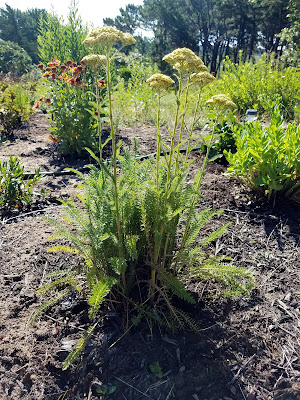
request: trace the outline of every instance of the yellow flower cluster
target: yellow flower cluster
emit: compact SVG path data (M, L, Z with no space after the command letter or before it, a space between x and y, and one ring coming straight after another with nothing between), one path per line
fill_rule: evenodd
M123 46L123 47L137 43L136 42L136 41L132 35L128 33L124 33L120 32L122 33L121 39L120 39Z
M219 94L217 95L211 96L213 97L206 102L206 103L210 105L213 105L225 108L235 108L236 106L236 104L227 96L223 94Z
M121 40L123 47L133 44L136 42L132 35L128 33L124 33L117 29L111 26L105 26L98 28L94 29L91 31L83 42L86 45L91 47L96 46L102 46L107 48L111 48L114 44Z
M153 74L149 79L148 77L147 82L152 88L157 89L166 89L173 84L174 84L174 81L168 76L163 74L157 73L155 74Z
M191 81L196 84L197 84L201 87L203 87L215 81L215 77L207 71L205 71L203 72L195 73L191 75Z
M170 64L175 69L182 73L190 73L192 72L197 73L207 71L207 69L202 60L191 50L187 48L179 48L163 57L163 60Z
M94 69L100 66L102 67L106 67L107 63L107 59L106 56L97 54L92 54L84 57L81 61L82 64L89 66L93 69Z

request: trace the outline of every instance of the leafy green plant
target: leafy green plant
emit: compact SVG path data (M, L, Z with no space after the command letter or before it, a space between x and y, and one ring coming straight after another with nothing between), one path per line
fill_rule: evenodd
M207 235L201 234L202 229L209 220L222 212L215 210L198 210L198 203L201 196L200 188L208 159L208 153L201 168L192 183L188 178L192 161L189 156L192 149L193 123L187 141L182 139L190 85L195 84L201 92L204 83L213 81L202 61L189 49L179 49L164 58L171 63L175 60L174 65L178 73L178 90L174 99L176 106L176 114L172 125L168 125L169 141L163 141L160 132L162 120L161 99L165 92L174 82L170 77L158 73L151 76L147 81L157 97L157 151L156 158L138 161L136 148L131 152L124 150L121 154L121 143L117 143L112 104L112 86L110 66L117 54L113 45L120 41L124 47L135 42L133 37L112 27L103 27L91 32L84 43L93 47L101 44L104 54L87 57L84 62L93 66L96 59L106 66L106 75L112 157L110 161L105 161L89 150L90 154L101 166L100 170L91 165L88 176L77 172L83 181L81 194L77 194L81 205L72 200L62 201L65 210L62 223L55 219L48 219L57 229L51 240L65 240L68 244L53 246L49 251L63 251L77 254L84 262L76 271L63 272L39 291L48 292L60 287L62 291L39 308L43 310L60 299L70 291L76 290L87 293L92 330L97 326L98 315L105 298L124 315L124 325L127 329L138 324L142 317L174 330L187 326L191 329L197 329L196 322L177 305L182 301L192 304L196 303L194 296L185 286L187 279L213 279L220 282L227 294L236 295L248 292L252 284L252 272L233 266L227 259L217 258L205 251L206 246L224 233L227 225L221 227ZM67 368L84 347L91 333L87 333L77 344L66 359L63 368ZM188 146L185 156L181 155L180 148L187 142ZM219 100L228 105L232 101L221 96ZM199 103L195 107L195 122Z
M237 123L233 114L229 114L222 117L216 123L214 127L214 131L204 139L206 140L201 144L201 151L206 154L207 150L207 141L209 141L212 134L214 136L214 140L210 147L209 154L210 159L214 158L218 162L222 163L226 162L224 154L224 150L232 153L236 153L235 134L235 130L238 129L239 124Z
M0 207L24 207L32 202L33 194L33 187L41 177L38 168L35 172L32 178L25 181L24 176L24 166L21 166L19 161L17 157L10 156L9 162L4 161L0 163Z
M162 379L163 375L161 367L159 362L158 361L151 363L149 366L149 368L152 374L154 374L154 375L158 377L156 378Z
M285 118L292 119L294 118L295 109L294 108L297 102L296 98L300 93L300 69L291 67L285 68L281 67L277 60L272 56L265 54L256 62L242 62L242 55L241 53L239 63L235 64L227 58L224 62L224 71L216 83L216 91L228 94L231 99L237 104L239 114L245 114L247 109L257 108L259 115L269 111L268 106L269 101L275 101L278 96L281 98L282 108L282 112ZM212 95L212 90L208 87L208 96Z
M46 16L42 16L39 23L39 34L37 38L39 55L40 62L46 64L51 58L56 57L61 60L73 59L78 64L86 53L86 49L82 42L87 33L87 26L84 25L80 16L78 15L77 2L72 0L70 3L69 12L67 19L67 23L65 23L62 17L59 17L53 13L47 13Z
M95 83L89 79L86 68L82 65L78 65L70 60L67 60L65 64L61 64L58 59L53 58L46 68L43 64L39 64L38 68L45 71L43 76L51 87L51 97L48 102L49 111L52 115L51 124L52 138L60 144L59 151L66 155L74 155L81 156L85 151L85 146L95 150L98 135L97 126L97 115L101 113L99 102L99 92L97 96L92 93L90 87ZM38 108L44 102L37 102L35 108Z
M235 154L225 151L223 151L229 163L228 174L238 178L260 196L264 197L267 201L274 202L279 196L300 203L300 127L293 123L289 123L286 127L278 104L272 109L270 126L265 127L259 122L245 123L236 133L236 141L237 151Z
M3 71L5 73L12 72L15 74L22 74L28 71L32 64L32 60L25 50L17 44L9 41L0 40L0 71Z
M15 128L22 122L26 122L29 118L33 111L32 108L33 103L31 98L34 96L36 85L32 83L12 83L8 84L2 83L0 85L0 136L4 137L11 136Z

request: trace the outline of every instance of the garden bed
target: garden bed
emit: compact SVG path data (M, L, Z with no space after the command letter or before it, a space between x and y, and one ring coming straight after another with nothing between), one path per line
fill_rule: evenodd
M300 288L299 268L300 222L300 211L298 207L285 203L277 204L276 208L253 201L248 191L237 181L223 174L226 168L213 162L208 165L202 189L204 195L200 208L224 209L223 214L209 223L207 231L231 221L226 234L217 240L207 251L233 258L236 265L253 269L257 284L248 298L213 298L211 284L188 282L189 287L198 295L197 305L186 309L199 325L199 332L165 332L143 323L123 336L120 316L109 310L104 310L103 318L87 348L83 359L65 372L60 369L70 347L88 326L88 308L84 299L72 297L63 300L61 305L50 309L32 326L28 321L41 303L41 299L36 296L37 289L45 282L47 274L65 266L77 265L78 259L69 255L46 253L47 239L53 230L52 226L42 219L46 216L58 216L60 209L58 198L67 198L74 193L79 180L74 176L46 176L38 184L49 192L45 200L39 201L29 210L1 212L0 239L0 399L52 400L65 399L160 399L195 400L289 399L300 399L300 314L299 310ZM57 155L57 145L49 140L49 123L45 114L37 113L32 116L27 128L17 131L13 142L0 144L0 160L8 159L10 154L19 157L28 173L39 167L44 171L59 171L66 167L78 168L91 161L87 159L64 158ZM126 146L132 144L133 137L137 137L141 155L154 152L156 144L154 127L122 128L118 133ZM202 154L195 152L195 171L201 164ZM96 393L97 387L107 394Z

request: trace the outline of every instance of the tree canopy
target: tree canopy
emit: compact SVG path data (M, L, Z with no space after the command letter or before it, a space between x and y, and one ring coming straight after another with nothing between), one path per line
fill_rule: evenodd
M46 10L34 8L23 12L17 9L14 9L6 4L6 8L0 8L0 38L5 41L10 41L16 43L26 51L34 63L38 63L38 56L37 41L39 21L41 17L46 15Z

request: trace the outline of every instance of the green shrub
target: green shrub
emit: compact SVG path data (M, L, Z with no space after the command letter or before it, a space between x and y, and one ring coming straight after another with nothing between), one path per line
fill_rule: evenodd
M17 73L18 75L23 74L29 70L32 65L32 60L24 49L17 44L9 41L0 40L0 71L3 71L5 73L12 72L16 75Z
M46 64L51 58L56 57L61 60L73 59L78 64L86 53L86 49L82 42L87 33L87 26L84 25L81 18L78 14L77 4L76 1L71 1L68 14L67 23L65 23L62 17L59 17L53 13L52 14L48 13L46 16L41 18L39 25L39 34L37 39L40 62Z
M220 119L214 126L214 131L204 139L206 140L201 144L201 151L206 154L207 150L207 143L210 139L211 135L214 135L214 140L210 147L209 154L210 159L214 158L218 162L222 163L226 161L224 154L224 150L225 150L231 153L236 153L235 132L239 128L239 124L237 123L233 114L229 114L222 117Z
M1 82L0 87L0 137L4 137L11 136L15 128L22 122L28 121L30 116L33 112L32 108L33 104L33 98L35 94L36 84L30 83L25 84L21 83L9 84Z
M238 178L260 196L265 197L267 201L275 202L278 197L282 197L300 203L300 126L293 123L284 126L284 120L281 114L279 106L275 105L271 115L270 127L263 127L260 122L245 123L236 134L236 140L237 152L234 154L225 151L224 153L229 163L228 174Z
M0 207L24 207L32 202L33 194L33 187L41 177L39 169L35 171L34 175L31 179L27 180L24 179L24 166L21 166L19 161L17 157L10 156L9 162L0 162Z
M239 114L245 114L247 109L257 109L259 114L262 114L269 111L268 106L269 101L276 101L279 97L282 104L282 111L285 118L294 119L295 109L297 102L296 97L300 95L300 72L299 68L282 68L278 62L274 57L264 54L256 63L248 62L235 64L227 58L224 62L224 72L221 73L221 77L217 80L216 87L218 92L227 94L236 103ZM212 95L212 91L209 87L208 95Z

